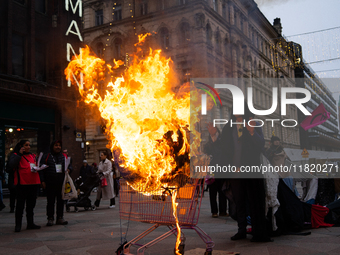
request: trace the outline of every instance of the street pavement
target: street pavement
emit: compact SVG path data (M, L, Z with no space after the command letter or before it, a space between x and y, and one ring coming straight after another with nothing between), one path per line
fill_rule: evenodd
M82 207L75 213L72 207L70 212L65 212L64 217L70 223L65 226L55 225L47 228L45 211L46 205L46 197L39 197L35 210L35 223L43 227L38 230L26 230L26 219L23 217L23 227L20 233L14 233L14 214L9 212L9 199L5 197L4 202L7 207L0 212L0 254L30 254L34 255L47 254L96 254L101 255L114 254L121 241L121 232L130 240L152 226L147 223L120 221L119 216L119 199L116 198L116 208L108 209L109 201L102 201L100 207L94 211L85 211ZM322 255L326 254L335 255L340 254L340 228L323 228L311 230L312 234L308 236L301 236L291 235L275 237L273 243L250 243L250 235L246 240L231 241L230 237L237 232L237 225L235 221L228 217L211 218L209 199L207 192L202 202L198 226L212 237L215 244L213 255L235 254L234 251L240 254L265 255L269 254L282 255L300 255L307 254ZM185 255L204 255L205 245L194 230L183 230L186 237L185 250ZM171 236L146 250L144 254L163 255L174 255L175 236ZM169 228L162 226L143 239L140 243L144 244L156 238L166 232ZM94 202L96 193L92 193L90 199ZM136 248L131 248L131 254L137 254Z

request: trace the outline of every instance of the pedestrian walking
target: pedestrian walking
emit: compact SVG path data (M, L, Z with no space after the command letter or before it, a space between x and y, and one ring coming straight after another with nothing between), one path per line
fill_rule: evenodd
M40 176L43 188L46 190L47 202L47 222L46 226L52 226L54 221L55 209L56 204L56 225L65 225L69 223L64 220L63 216L64 212L64 201L62 198L62 188L65 176L65 172L68 171L69 174L72 170L72 164L66 166L65 161L66 160L61 150L62 142L58 140L52 142L50 148L50 153L44 154L40 162L40 165L46 164L48 167L40 171Z
M30 152L30 142L27 140L21 140L16 146L13 153L10 157L8 163L8 168L14 170L14 184L16 187L16 194L17 196L15 216L15 232L20 232L22 225L22 220L24 208L26 202L26 207L27 229L40 229L40 227L34 223L34 210L36 203L38 189L41 182L40 181L39 174L32 168L36 166L36 156Z
M98 167L98 173L102 173L103 175L102 180L105 179L107 184L104 188L100 185L99 185L97 193L97 197L95 203L95 207L99 207L101 199L106 200L110 199L110 204L109 208L114 208L115 206L115 197L113 183L113 176L111 158L110 154L106 151L102 151L100 155L100 160L101 160Z

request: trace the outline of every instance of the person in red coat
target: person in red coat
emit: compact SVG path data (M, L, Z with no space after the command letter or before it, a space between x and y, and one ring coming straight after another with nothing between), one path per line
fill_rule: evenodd
M37 194L38 188L40 184L40 178L38 173L32 168L36 166L36 156L30 152L30 142L27 140L21 140L16 146L13 153L9 159L8 163L10 169L13 169L14 173L14 185L16 186L17 198L16 208L15 215L15 232L21 232L23 211L26 204L27 229L40 229L40 226L34 224L34 219L33 221L34 213L33 211L36 204Z

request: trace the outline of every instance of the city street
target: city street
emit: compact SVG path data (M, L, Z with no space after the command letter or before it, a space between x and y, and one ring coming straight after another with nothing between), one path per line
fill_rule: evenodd
M119 245L121 236L119 213L119 200L116 198L116 208L108 209L109 201L103 201L97 211L85 211L81 207L77 213L72 207L70 213L65 212L64 218L70 223L65 226L55 225L51 227L46 227L46 218L45 213L46 197L39 197L35 210L35 223L43 227L39 230L26 230L26 221L24 217L22 230L19 234L14 232L14 214L9 213L9 206L0 212L0 254L98 254L102 255L109 254L114 254ZM276 237L272 243L251 243L249 239L237 241L230 241L230 237L237 231L236 222L228 217L211 218L208 194L204 194L198 226L210 235L215 243L213 254L217 255L228 254L255 254L262 255L273 254L277 255L328 254L336 255L340 253L340 228L323 228L311 230L312 234L308 236L296 236L292 235ZM193 229L184 231L186 237L185 254L204 254L205 246ZM171 236L145 251L146 254L174 255L175 236ZM151 226L150 224L122 221L122 228L124 236L128 226L127 240L130 240ZM145 243L159 236L167 231L167 227L160 227L141 243ZM4 198L5 205L9 205L9 198ZM95 200L95 193L91 193L91 201ZM136 255L136 249L132 248L131 253Z

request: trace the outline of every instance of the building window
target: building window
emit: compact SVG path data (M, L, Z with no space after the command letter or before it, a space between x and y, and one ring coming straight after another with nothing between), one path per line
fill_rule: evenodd
M113 20L115 21L122 20L122 8L121 4L119 4L113 7Z
M5 51L4 47L5 45L4 41L5 43L4 37L5 39L4 32L4 28L3 30L0 26L0 73L4 73L5 71Z
M187 23L183 23L182 25L181 23L179 37L179 41L181 45L189 43L191 38L190 35L190 25Z
M216 38L215 36L216 45L216 49L219 51L221 51L221 37L219 32L216 32Z
M35 49L35 78L37 81L41 81L45 82L46 80L46 51L45 44L40 42L36 42Z
M178 4L181 5L185 4L186 2L186 0L178 0Z
M212 46L212 30L210 24L207 24L206 27L206 32L207 44Z
M225 20L227 16L227 11L226 4L223 4L222 7L222 16Z
M218 12L218 1L217 0L213 0L213 7L216 12Z
M95 26L98 26L103 24L103 9L102 9L95 11Z
M146 0L143 0L141 4L140 3L141 15L147 15L148 13L148 4Z
M224 43L225 56L226 58L230 58L230 46L228 38L225 38Z
M158 1L159 5L159 10L166 10L164 9L168 8L168 0L160 0Z
M22 36L15 34L13 34L12 37L12 73L13 75L24 76L24 65L25 43L25 38Z
M169 47L169 32L167 28L163 27L164 28L161 28L159 33L160 37L160 45L162 49L167 50Z
M41 13L45 14L46 12L46 0L35 0L35 10Z
M122 53L122 40L120 38L116 38L114 41L114 59L119 60L117 59L121 59Z
M95 52L99 58L102 58L103 56L103 47L104 49L103 43L99 42L96 44Z

